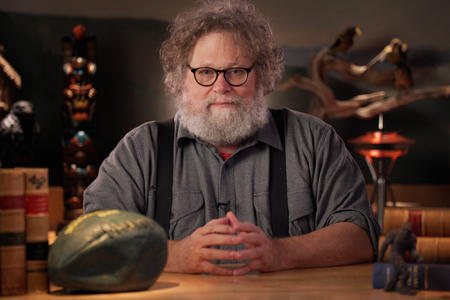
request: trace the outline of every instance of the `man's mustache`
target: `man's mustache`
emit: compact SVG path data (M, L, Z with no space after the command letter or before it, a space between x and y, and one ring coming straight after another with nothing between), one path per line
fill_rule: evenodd
M240 106L242 103L242 99L238 97L209 97L203 102L203 106L208 109L211 105L221 103L225 103L234 104L238 106Z

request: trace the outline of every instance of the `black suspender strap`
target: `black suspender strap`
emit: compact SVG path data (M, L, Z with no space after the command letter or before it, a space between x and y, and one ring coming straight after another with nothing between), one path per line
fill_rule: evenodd
M270 147L270 169L269 190L271 218L271 222L273 237L285 237L289 236L289 218L287 196L286 166L285 151L285 110L278 110L270 109L272 115L276 123L282 145L282 150L279 150L273 147Z
M270 109L277 126L282 145L282 150L280 150L270 147L270 178L269 182L270 200L271 222L273 237L285 237L289 236L289 219L287 197L285 147L285 111ZM157 179L156 193L155 214L154 219L162 226L168 235L169 229L169 224L172 201L173 159L174 123L173 119L158 123Z
M173 166L173 157L174 125L174 119L169 120L157 123L158 127L158 136L157 140L158 144L157 157L157 182L156 191L155 214L154 218L163 228L166 232L167 236L169 236L169 224L172 201Z

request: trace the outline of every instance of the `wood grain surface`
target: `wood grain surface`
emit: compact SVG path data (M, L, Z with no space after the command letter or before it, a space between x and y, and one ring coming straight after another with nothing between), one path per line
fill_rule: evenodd
M99 294L75 292L69 293L57 287L53 287L51 294L39 294L11 297L2 297L2 299L60 299L69 300L90 299L94 300L101 299L175 299L179 300L188 299L229 299L262 300L267 299L274 300L297 299L360 299L364 300L377 299L450 299L450 292L430 291L420 291L414 296L407 296L396 293L387 293L382 290L372 289L372 264L357 265L327 268L301 269L280 272L266 273L256 273L233 277L208 275L204 274L198 275L163 273L155 284L147 291L120 293L105 293Z

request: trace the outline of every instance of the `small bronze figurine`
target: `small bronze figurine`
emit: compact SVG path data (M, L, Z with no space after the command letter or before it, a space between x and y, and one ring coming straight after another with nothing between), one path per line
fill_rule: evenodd
M419 262L421 261L421 257L416 253L416 246L417 240L415 235L412 231L412 227L411 223L407 222L399 229L391 231L386 234L386 238L382 246L379 254L378 261L382 261L383 258L388 246L391 245L391 249L389 255L389 260L393 265L394 269L394 273L387 284L384 289L386 291L394 291L397 283L400 282L400 293L404 294L408 294L407 282L410 275L405 260L404 255L409 252L410 256L414 258Z

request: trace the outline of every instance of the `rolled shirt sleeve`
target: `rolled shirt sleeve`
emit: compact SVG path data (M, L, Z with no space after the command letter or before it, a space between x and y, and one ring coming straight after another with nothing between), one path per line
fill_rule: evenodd
M287 119L286 146L288 201L290 225L289 232L291 236L305 234L337 223L348 222L355 224L367 232L370 238L374 252L376 255L378 242L379 228L368 200L365 182L359 167L347 149L345 143L336 132L332 126L321 120L310 115L287 109Z
M315 161L315 171L312 180L314 188L317 207L316 212L316 224L317 228L322 228L329 225L341 222L350 222L355 224L365 230L370 236L375 255L376 257L379 231L379 227L372 212L367 196L366 186L359 167L351 155L346 148L344 143L331 126L323 131L317 150L317 155Z

